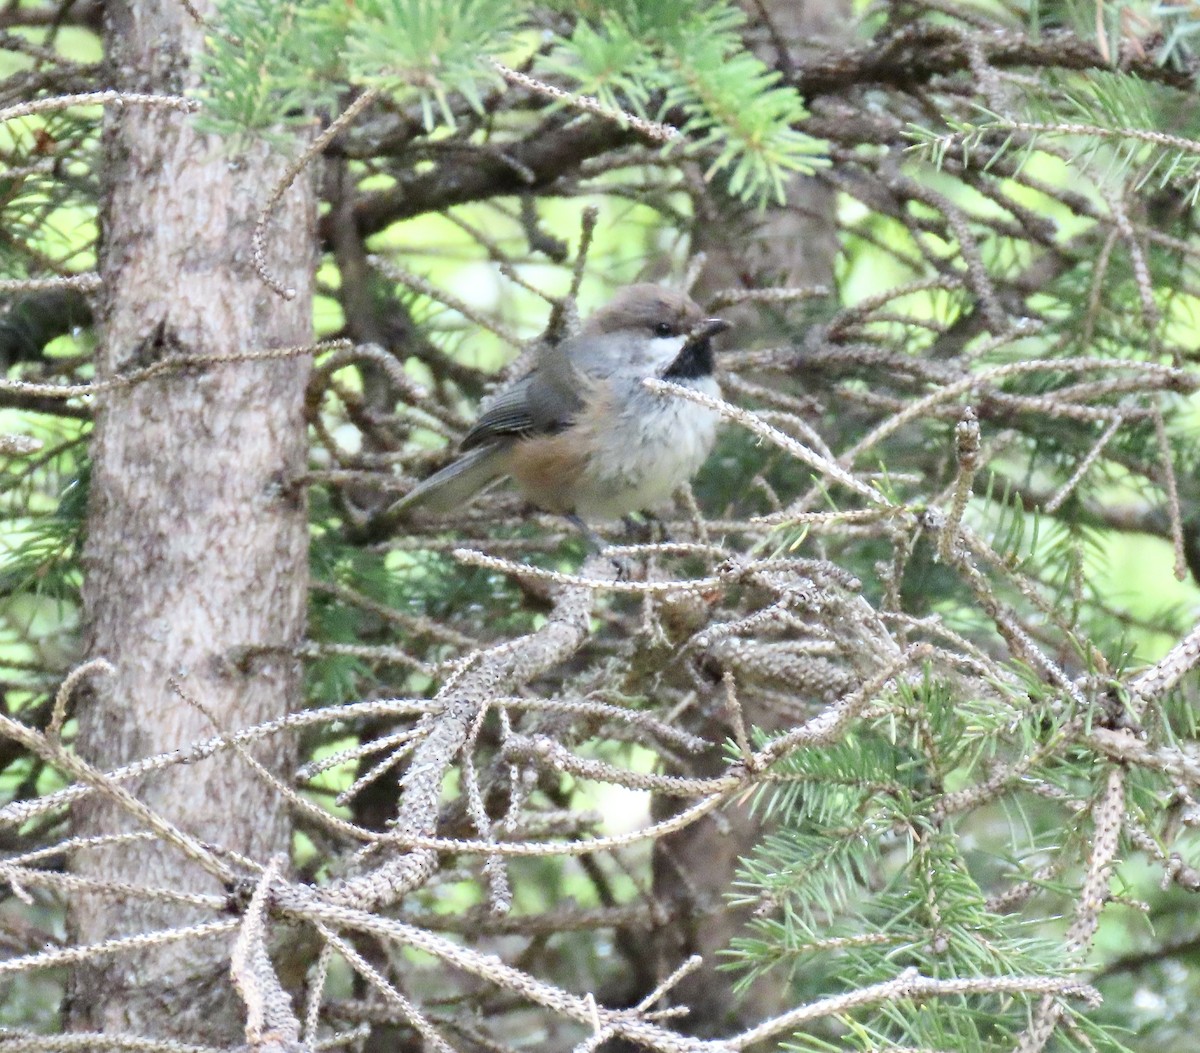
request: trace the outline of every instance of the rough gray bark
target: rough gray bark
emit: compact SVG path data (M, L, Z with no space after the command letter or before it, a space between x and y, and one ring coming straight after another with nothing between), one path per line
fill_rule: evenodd
M244 660L240 649L290 647L303 637L307 546L305 499L294 481L305 464L305 431L302 410L308 359L197 366L105 395L97 402L84 589L90 655L110 659L117 673L100 681L79 714L78 751L103 768L185 745L213 732L263 721L297 708L301 680L297 661L277 652ZM111 375L179 355L220 355L310 342L314 200L308 183L295 184L275 214L266 249L271 266L299 295L285 303L252 273L251 239L255 215L282 171L282 159L261 145L231 144L197 133L193 118L159 109L130 106L114 109L107 122L99 375ZM227 976L230 938L166 946L80 970L73 980L70 1026L215 1043L241 1039L244 1016ZM289 850L289 822L280 800L242 760L227 756L200 764L175 767L131 788L150 807L195 837L264 860ZM172 93L192 87L204 32L174 0L127 0L107 6L106 37L117 84L129 91ZM220 884L176 850L157 841L77 853L73 868L88 878L218 894ZM72 902L73 940L85 943L213 918L212 914L128 897L83 896ZM93 797L76 815L76 834L90 836L135 826L111 802ZM256 754L270 768L283 773L289 760L281 745L268 745ZM207 709L208 716L183 702L167 684L172 676Z

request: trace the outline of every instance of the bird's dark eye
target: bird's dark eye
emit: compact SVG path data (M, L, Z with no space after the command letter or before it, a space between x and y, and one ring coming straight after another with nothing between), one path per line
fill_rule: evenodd
M659 337L670 337L676 335L676 329L670 322L660 322L654 326L654 333Z

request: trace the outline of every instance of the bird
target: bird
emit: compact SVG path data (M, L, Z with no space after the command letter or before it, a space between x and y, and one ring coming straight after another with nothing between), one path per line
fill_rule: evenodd
M544 511L568 516L595 543L590 524L615 520L660 506L701 468L714 444L719 415L708 407L648 390L642 382L652 376L718 397L712 337L731 328L728 320L708 316L687 294L646 282L623 287L606 305L593 313L577 334L539 348L532 370L493 397L460 442L460 456L395 502L389 511L403 519L418 509L443 515L454 511L500 478L510 477L527 500Z

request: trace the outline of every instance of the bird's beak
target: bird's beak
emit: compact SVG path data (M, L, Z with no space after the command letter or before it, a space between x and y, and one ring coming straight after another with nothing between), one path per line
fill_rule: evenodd
M703 319L689 334L689 342L699 342L726 331L732 327L732 323L726 319L717 317Z

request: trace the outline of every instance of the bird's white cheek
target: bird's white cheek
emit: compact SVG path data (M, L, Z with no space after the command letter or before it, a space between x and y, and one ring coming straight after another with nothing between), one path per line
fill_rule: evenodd
M649 342L650 352L648 364L657 372L669 366L676 358L682 350L686 342L686 336L680 335L669 337L657 337Z

